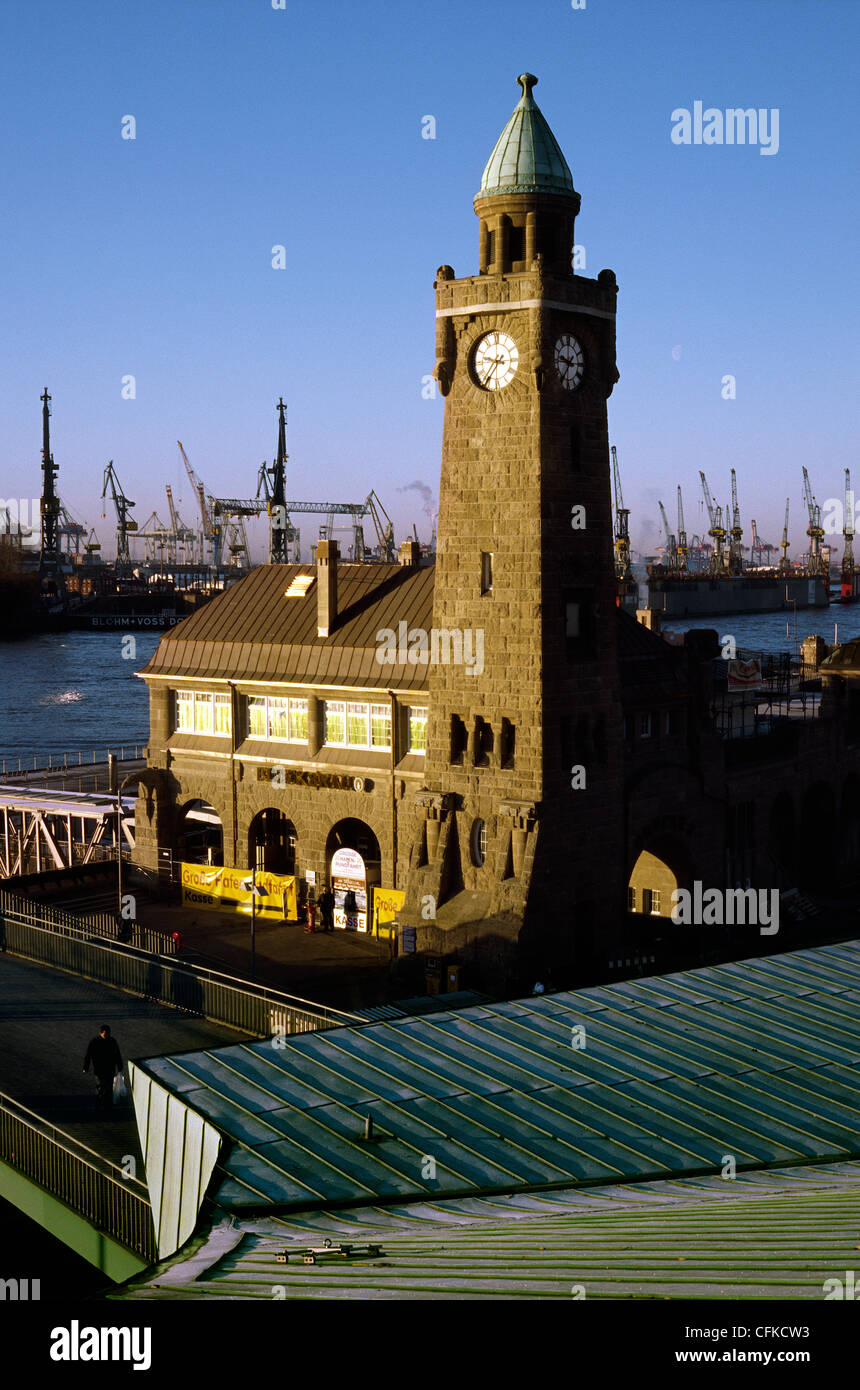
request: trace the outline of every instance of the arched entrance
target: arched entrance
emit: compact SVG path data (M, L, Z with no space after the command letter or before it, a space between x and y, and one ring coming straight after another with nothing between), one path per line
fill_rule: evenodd
M293 875L295 871L296 845L297 838L294 824L277 808L266 808L258 813L250 823L248 835L248 863L250 868L282 875Z
M331 859L338 849L352 849L361 855L367 867L381 867L381 853L378 840L372 829L364 822L355 818L347 818L336 823L329 832L326 849L327 870L330 869Z
M177 858L186 863L206 864L223 867L223 826L217 811L207 802L195 798L180 809L176 840Z
M326 846L326 880L331 884L335 899L334 926L354 930L365 931L370 929L372 918L372 888L381 884L381 854L378 839L370 827L363 821L353 818L347 818L337 823L329 833Z

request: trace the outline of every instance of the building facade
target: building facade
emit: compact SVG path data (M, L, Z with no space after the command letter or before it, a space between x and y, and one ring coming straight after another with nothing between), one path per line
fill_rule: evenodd
M377 640L377 633L391 623L428 629L432 620L432 569L420 568L418 546L407 542L398 565L340 565L336 541L319 543L316 566L270 565L260 567L165 636L143 674L150 689L150 740L137 808L136 860L150 871L177 860L264 869L320 884L329 876L332 855L341 847L358 851L367 865L369 882L394 886L403 875L400 846L406 794L423 784L428 707L425 667Z

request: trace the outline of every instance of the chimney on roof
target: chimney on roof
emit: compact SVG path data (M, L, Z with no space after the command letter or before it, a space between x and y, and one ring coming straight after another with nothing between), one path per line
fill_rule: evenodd
M334 629L337 616L337 572L339 553L339 543L334 540L320 540L315 549L317 582L318 637L328 637Z
M407 540L402 543L399 552L399 565L404 566L418 568L421 562L421 555L420 546L418 542L414 540Z

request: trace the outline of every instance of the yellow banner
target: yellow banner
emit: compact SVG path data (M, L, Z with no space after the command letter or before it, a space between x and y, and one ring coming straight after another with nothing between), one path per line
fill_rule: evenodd
M405 899L405 891L375 887L373 891L374 912L379 925L393 921L398 913L403 907Z
M182 900L184 906L224 911L233 911L250 917L252 909L251 871L247 870L182 863L181 868ZM255 916L271 920L294 920L296 916L296 877L281 876L258 870L254 879L256 889Z

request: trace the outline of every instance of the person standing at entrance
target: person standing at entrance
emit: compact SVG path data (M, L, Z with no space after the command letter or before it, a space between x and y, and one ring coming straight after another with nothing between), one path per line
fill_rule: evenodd
M112 1102L113 1079L122 1068L122 1060L118 1044L111 1034L110 1025L102 1025L98 1035L90 1040L84 1060L83 1073L88 1073L91 1064L98 1083L97 1104L98 1109L110 1109Z
M322 930L327 932L334 931L334 916L335 898L329 886L326 886L318 901L321 916Z

